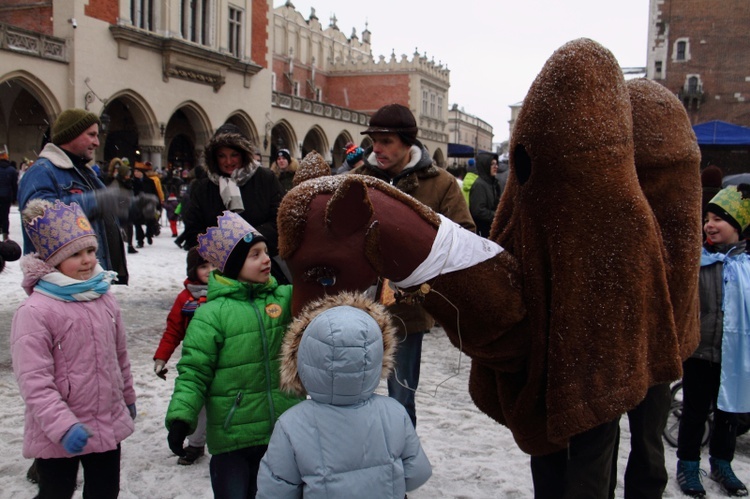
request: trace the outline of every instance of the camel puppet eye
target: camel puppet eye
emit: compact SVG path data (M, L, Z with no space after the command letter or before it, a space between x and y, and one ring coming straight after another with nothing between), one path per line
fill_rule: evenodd
M335 285L336 281L336 275L335 270L329 267L314 267L304 272L304 279L308 282L315 282L324 287L329 287Z

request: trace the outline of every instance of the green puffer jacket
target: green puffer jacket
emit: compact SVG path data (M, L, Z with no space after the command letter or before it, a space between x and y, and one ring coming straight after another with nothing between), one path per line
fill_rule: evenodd
M188 328L183 345L182 357L177 366L178 373L173 394L167 411L166 424L168 430L174 421L183 420L194 430L199 412L205 401L207 413L207 446L212 455L268 443L276 421L283 412L304 399L287 394L279 390L279 354L284 334L291 319L291 285L278 285L273 276L268 283L254 284L242 283L212 271L208 286L207 302L198 308Z

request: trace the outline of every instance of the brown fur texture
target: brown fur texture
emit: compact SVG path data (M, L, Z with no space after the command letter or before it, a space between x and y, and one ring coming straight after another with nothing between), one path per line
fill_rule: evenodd
M328 164L320 154L313 150L304 157L297 168L296 166L295 171L293 182L295 187L304 181L332 174Z
M451 342L473 358L469 389L475 404L486 414L510 428L520 448L531 455L544 455L564 448L571 437L612 420L639 404L650 386L679 378L681 362L694 340L691 313L695 304L690 289L697 280L694 246L696 202L695 139L677 103L653 87L627 86L613 54L595 42L581 38L563 46L548 60L527 95L512 136L509 178L489 236L507 250L477 266L432 278L424 304L445 328ZM421 206L385 184L353 178L329 177L303 183L285 197L279 219L281 253L295 273L295 296L299 285L310 287L310 295L360 287L374 272L399 273L398 263L422 251L431 230ZM328 267L341 278L331 289L307 282L303 269Z
M339 187L351 182L359 182L366 186L368 190L375 190L380 191L397 200L410 206L426 221L437 228L440 223L437 214L410 196L406 195L388 184L374 177L350 174L333 176L329 175L317 177L311 176L310 180L302 183L287 193L279 208L278 222L279 234L279 254L283 259L287 259L299 248L304 235L307 222L307 213L312 199L320 195L332 195ZM296 176L305 171L305 165L301 164Z
M491 236L519 260L528 318L517 325L521 331L507 337L528 335L531 346L525 370L506 374L483 362L473 362L470 391L477 406L489 415L510 427L520 448L531 454L542 455L565 447L570 437L613 419L638 404L650 385L675 379L680 376L680 358L667 281L663 247L656 219L639 185L634 164L632 119L629 95L618 63L609 51L592 40L580 39L564 45L552 55L530 88L518 118L511 143L510 176L495 218Z
M387 379L394 367L396 346L397 348L396 330L391 317L384 306L374 302L361 293L343 292L336 295L329 296L310 302L294 320L285 335L281 353L280 382L281 389L301 396L306 394L305 390L300 379L297 366L297 355L302 338L307 327L313 319L323 312L332 308L340 306L349 306L360 309L370 315L376 322L382 331L383 339L383 365L380 378Z
M666 253L667 275L681 358L686 360L697 347L700 337L698 280L702 236L701 207L702 201L700 166L700 151L691 124L684 107L677 97L661 84L645 79L634 79L627 82L633 117L634 159L640 185L658 221ZM651 345L651 350L658 350L659 344ZM658 343L659 337L654 335L651 340Z

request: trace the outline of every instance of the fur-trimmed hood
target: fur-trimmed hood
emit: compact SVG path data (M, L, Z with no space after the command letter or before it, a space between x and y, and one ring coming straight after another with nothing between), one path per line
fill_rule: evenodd
M396 330L385 307L358 293L345 292L310 303L292 323L286 333L281 355L281 389L302 395L308 393L316 402L337 405L352 405L368 399L375 391L381 378L387 378L393 369L396 344L395 334Z
M205 147L204 154L204 164L203 166L209 177L217 183L220 176L224 176L220 170L216 158L216 153L220 147L229 147L238 151L242 156L242 169L247 170L251 174L257 167L253 159L253 154L255 149L251 142L239 133L218 133L212 137Z

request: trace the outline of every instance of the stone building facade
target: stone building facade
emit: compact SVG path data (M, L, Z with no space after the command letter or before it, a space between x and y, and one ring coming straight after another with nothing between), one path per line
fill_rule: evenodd
M648 35L647 77L661 83L681 99L693 125L719 120L742 126L750 126L750 34L747 27L750 23L750 3L743 0L650 0L650 21ZM750 146L715 146L702 144L702 167L712 163L719 165L726 174L750 171Z
M201 161L203 146L221 124L232 121L260 148L268 164L278 148L287 147L297 158L315 149L336 166L342 162L347 141L369 146L367 137L360 135L375 108L395 101L411 107L420 125L419 136L439 163L446 164L449 70L419 55L374 59L370 45L370 31L345 36L333 20L324 28L313 11L307 20L289 2L274 9L272 0L15 0L7 0L0 8L0 133L0 145L8 144L12 160L36 158L51 124L62 110L73 107L85 108L101 116L104 126L102 145L97 152L98 161L123 156L152 162L155 166L192 167Z
M651 0L648 49L647 78L657 81L674 92L684 103L693 124L714 120L721 120L744 126L750 126L750 34L747 29L750 24L750 3L743 0L703 0L698 2L686 0Z

